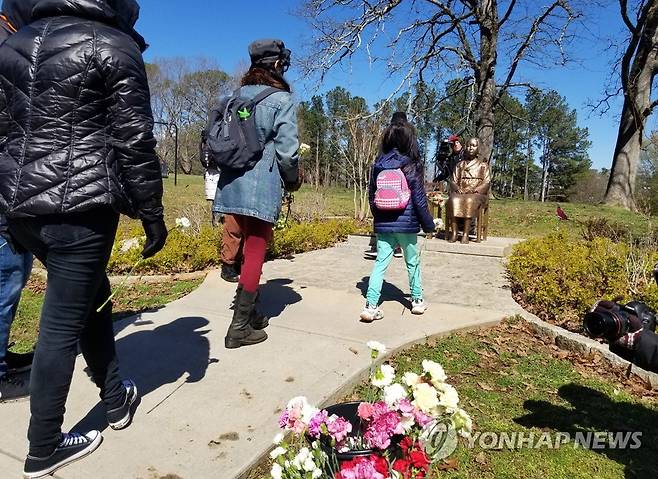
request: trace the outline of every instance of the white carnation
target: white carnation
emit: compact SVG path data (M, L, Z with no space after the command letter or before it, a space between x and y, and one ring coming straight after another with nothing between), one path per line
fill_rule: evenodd
M407 397L407 391L400 383L395 383L388 386L384 387L384 392L383 397L384 401L387 405L391 407L395 405L399 400Z
M282 447L278 447L271 451L270 456L271 459L275 459L280 456L286 453L286 449Z
M392 383L395 376L395 371L393 367L385 364L380 367L372 376L371 381L372 385L379 388L384 388Z

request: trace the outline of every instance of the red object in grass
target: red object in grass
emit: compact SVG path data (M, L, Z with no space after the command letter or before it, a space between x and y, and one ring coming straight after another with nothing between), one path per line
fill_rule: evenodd
M556 211L556 216L561 220L569 220L568 216L567 215L558 204Z

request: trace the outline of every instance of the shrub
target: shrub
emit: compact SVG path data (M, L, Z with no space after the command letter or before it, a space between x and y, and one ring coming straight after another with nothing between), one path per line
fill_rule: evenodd
M134 271L139 273L162 274L197 271L218 265L222 230L205 225L194 225L185 230L178 228L171 229L165 246L158 254L139 263ZM274 232L274 237L268 252L268 258L273 259L303 252L329 247L342 240L348 235L363 230L355 220L331 220L308 223L290 223L282 229ZM138 224L121 228L117 235L108 266L110 273L128 273L140 258L145 239L143 231Z
M531 239L516 246L508 264L508 270L514 293L520 300L534 312L544 318L555 322L579 325L581 316L599 299L629 299L629 287L626 261L629 247L622 243L616 243L607 238L597 237L590 241L575 240L560 232L541 238Z
M544 319L557 323L577 332L582 329L581 318L598 299L628 301L632 299L646 302L653 309L658 310L658 289L652 275L653 266L658 260L658 254L655 241L650 238L641 241L631 239L629 243L616 242L609 238L595 236L590 240L579 240L570 238L563 232L529 240L516 246L508 264L508 272L515 297L527 308Z
M630 229L627 225L612 221L604 217L597 217L593 218L588 218L581 223L582 229L582 237L589 242L597 238L608 238L615 242L629 241L633 235Z
M292 223L282 230L276 231L268 253L270 259L289 256L293 254L325 248L333 246L337 242L345 239L347 235L362 231L364 228L354 220L343 220L316 221L305 223Z

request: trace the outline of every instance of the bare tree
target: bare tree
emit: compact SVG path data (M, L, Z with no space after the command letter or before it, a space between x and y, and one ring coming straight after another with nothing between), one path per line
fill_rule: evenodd
M627 0L619 0L622 18L630 33L630 40L620 62L621 78L621 90L624 98L620 122L611 171L605 197L605 203L635 210L635 188L646 120L651 114L658 103L658 100L651 101L652 82L658 70L658 3L654 0L642 0L637 3L635 24L630 18Z
M569 0L552 0L544 4L531 0L332 0L307 0L301 12L314 29L315 34L309 54L303 63L306 73L319 72L321 78L330 70L353 59L356 55L367 55L370 62L386 62L390 76L399 81L397 90L391 93L391 99L400 89L416 80L432 83L453 78L469 78L476 90L476 127L483 155L490 156L493 147L494 129L494 109L501 97L510 87L523 86L514 80L521 61L548 67L552 58L560 64L567 60L565 47L571 38L569 26L580 15L571 8ZM506 59L501 67L498 63L499 53Z

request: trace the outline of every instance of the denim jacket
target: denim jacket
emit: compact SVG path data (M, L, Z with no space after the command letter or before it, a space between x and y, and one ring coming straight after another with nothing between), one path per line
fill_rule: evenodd
M257 105L255 111L255 119L260 142L266 141L263 156L252 169L244 171L235 171L225 170L221 172L213 208L215 212L243 215L257 218L270 223L276 223L281 209L284 182L293 184L298 179L298 155L299 145L295 105L290 94L282 91L272 94ZM241 86L241 95L246 98L253 98L267 87L259 85Z

